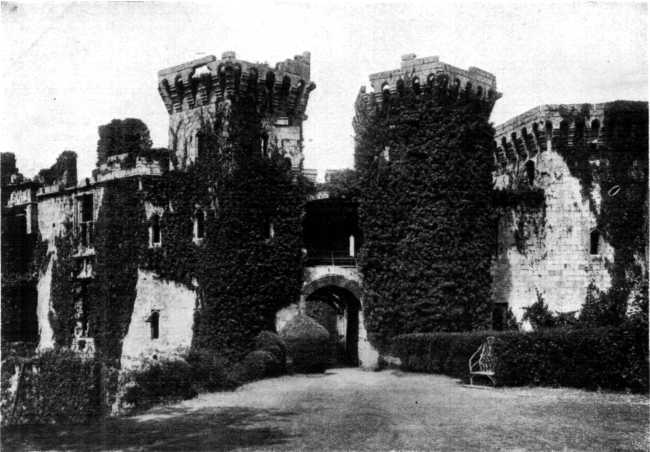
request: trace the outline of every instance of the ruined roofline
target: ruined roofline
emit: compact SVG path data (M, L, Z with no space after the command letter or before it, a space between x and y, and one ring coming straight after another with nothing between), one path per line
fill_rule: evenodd
M513 132L519 134L521 128L531 128L533 122L543 122L540 126L551 125L553 129L559 128L560 122L564 119L563 115L566 112L572 112L588 111L591 119L600 119L601 125L604 112L607 107L616 103L624 103L633 106L638 106L640 110L647 110L648 102L644 101L634 101L618 100L600 103L547 104L539 105L516 116L496 126L495 127L495 139ZM550 125L545 122L550 120Z
M645 112L645 123L636 122L635 127L647 128L647 121L648 101L622 101L618 100L604 103L548 104L541 105L527 111L495 127L495 145L494 152L495 164L504 169L515 166L520 162L525 161L544 151L557 148L560 139L570 143L574 142L576 135L594 145L602 144L603 140L614 132L612 125L606 122L606 116L609 109L616 106L624 106L632 111ZM616 124L615 128L628 127L624 124Z
M261 105L269 101L265 97L265 93L270 92L272 105L286 104L287 115L302 119L307 103L308 93L316 87L310 80L310 53L306 52L276 64L274 69L265 63L252 63L237 59L235 52L224 52L220 60L211 55L162 70L158 72L158 90L169 114L212 104L240 93L254 90Z
M398 80L408 81L417 78L421 86L443 74L447 76L450 87L457 81L460 88L464 89L468 83L475 89L481 88L481 92L486 94L490 91L494 92L497 100L502 95L497 92L496 78L493 74L476 67L470 67L468 71L440 61L438 56L419 58L414 54L402 55L401 65L399 69L384 71L372 74L369 77L371 88L376 94L387 88L392 92L396 91Z
M130 173L111 175L99 178L91 177L84 178L75 185L69 186L62 186L58 184L46 185L39 185L35 194L37 199L50 198L60 196L69 196L75 193L82 192L96 188L105 186L114 181L122 181L135 179L152 180L161 179L163 173L150 172L148 173L135 171L131 171Z
M210 55L174 66L162 69L158 73L159 79L164 78L186 71L190 71L207 65L208 70L216 72L215 68L220 64L225 63L240 64L243 72L250 68L264 69L278 71L292 75L298 76L308 81L310 76L309 72L310 66L310 52L306 51L300 55L296 55L293 59L287 59L284 61L276 63L275 68L272 70L268 63L253 63L236 58L236 53L231 51L223 52L221 59L217 59L215 55Z

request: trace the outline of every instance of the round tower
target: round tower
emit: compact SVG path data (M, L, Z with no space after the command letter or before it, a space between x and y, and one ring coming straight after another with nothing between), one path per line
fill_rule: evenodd
M490 327L492 310L490 265L495 244L494 223L491 208L494 130L487 120L499 96L494 75L474 67L464 70L440 61L438 57L417 58L410 54L402 57L400 68L370 75L371 93L362 87L356 102L354 125L356 137L355 163L359 180L360 223L364 240L359 259L365 293L372 295L364 302L364 313L369 333L380 349L388 344L393 336L406 333L438 331L459 331Z

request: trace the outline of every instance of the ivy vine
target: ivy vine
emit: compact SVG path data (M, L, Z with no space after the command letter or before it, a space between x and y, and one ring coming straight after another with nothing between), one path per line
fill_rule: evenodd
M415 92L406 88L402 94L386 97L379 112L370 110L359 98L354 125L356 136L355 160L360 182L360 220L365 239L360 255L360 266L366 293L366 325L376 344L382 348L390 337L403 333L441 331L461 331L487 327L490 322L490 266L496 239L494 229L496 224L492 206L492 150L494 130L488 122L485 103L473 99L457 102L441 92Z

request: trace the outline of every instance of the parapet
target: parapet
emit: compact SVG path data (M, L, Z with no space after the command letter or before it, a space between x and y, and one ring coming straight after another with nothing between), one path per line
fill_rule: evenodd
M236 58L235 52L223 52L221 60L212 55L161 70L158 74L158 86L160 94L169 114L189 110L228 99L235 100L239 94L255 95L260 109L302 119L307 103L309 92L315 88L315 84L310 81L310 53L306 52L293 58L277 63L273 69L266 63L252 63Z
M605 145L609 137L634 133L647 133L647 122L648 102L616 101L607 103L589 104L550 104L537 106L495 127L495 163L499 172L510 172L520 164L534 157L539 153L549 150L563 151L568 150L578 142L583 141L593 153L595 158L598 153L599 146Z
M401 68L372 74L369 77L372 92L366 93L365 86L361 88L360 94L361 100L371 108L382 104L387 96L403 94L406 90L412 90L417 95L428 93L443 97L452 102L479 101L484 112L489 115L496 100L501 97L501 93L497 92L496 77L487 71L474 67L464 70L440 61L438 56L419 58L414 54L402 55Z
M402 55L400 69L393 70L376 73L369 76L371 86L374 92L379 93L386 88L395 91L400 80L404 82L416 80L419 84L423 85L430 82L434 83L442 75L446 75L449 86L456 85L462 89L468 86L478 92L480 96L488 97L489 93L495 99L501 96L497 91L496 82L496 77L492 74L476 67L470 67L467 71L440 61L438 56L416 58L415 54Z

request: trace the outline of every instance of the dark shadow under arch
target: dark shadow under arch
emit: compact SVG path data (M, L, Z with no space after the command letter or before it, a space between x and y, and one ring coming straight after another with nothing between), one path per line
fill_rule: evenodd
M307 298L317 290L327 286L334 286L350 291L360 303L362 296L362 292L360 284L353 280L349 279L342 275L327 275L313 281L304 286L301 292L304 297Z

